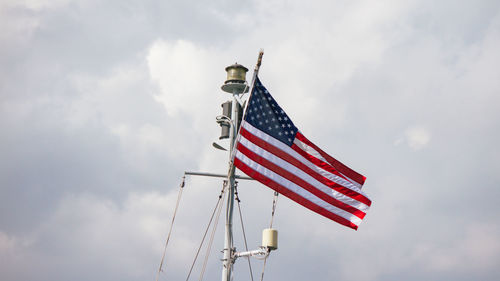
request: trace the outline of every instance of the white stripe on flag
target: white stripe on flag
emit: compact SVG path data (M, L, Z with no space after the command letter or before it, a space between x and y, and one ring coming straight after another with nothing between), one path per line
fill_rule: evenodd
M351 222L358 227L362 220L356 216L352 214L334 206L329 203L324 201L308 191L301 187L270 170L249 158L245 155L238 151L237 150L235 157L241 161L249 167L254 170L275 182L281 185L287 189L303 198L308 201L327 210L332 213L337 215Z
M276 147L284 151L287 151L288 154L319 174L328 179L336 183L352 190L362 195L367 198L363 191L351 182L331 173L312 163L301 155L292 149L287 145L276 139L270 136L258 129L254 127L250 124L244 121L241 126L251 133L251 134ZM295 139L294 142L299 140ZM240 134L239 137L243 137Z
M344 203L361 211L366 213L370 207L365 204L338 192L322 183L310 175L293 165L282 159L278 157L272 153L254 144L243 136L241 136L239 142L251 151L293 174L316 188L332 198L339 201ZM295 151L289 147L285 145L283 148L283 152L290 154Z
M330 162L324 158L320 153L313 148L296 138L295 137L294 142L300 149L301 149L310 155L326 163ZM339 171L340 174L344 176L347 180L357 188L361 190L362 185L358 183ZM343 179L339 177L340 179L345 180Z

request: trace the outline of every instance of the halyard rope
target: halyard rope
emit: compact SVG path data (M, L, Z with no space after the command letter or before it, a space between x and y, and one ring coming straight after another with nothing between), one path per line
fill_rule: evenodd
M183 189L185 185L185 176L182 177L182 182L179 189L177 200L176 204L170 227L164 248L163 254L162 257L158 271L156 281L160 280L159 279L160 272L162 271L162 268L166 252L167 247L170 239L173 227L173 226L176 216L179 204L182 194Z
M201 242L194 259L188 274L186 281L188 281L193 269L200 251L207 234L208 231L213 220L213 218L218 208L226 188L226 184L224 184L222 191L221 189L221 194L220 194L216 205L213 211L210 219L204 234Z
M277 204L277 201L279 193L275 191L274 194L272 208L272 212L270 224L270 228L272 228L274 217L275 212ZM261 281L263 281L265 268L268 256L266 256L264 260L261 277ZM269 249L268 250L269 252Z
M240 219L245 246L245 250L248 251L248 248L246 235L243 221L241 209L240 205L240 201L241 201L239 198L237 188L237 182L235 182L235 200L237 200ZM246 257L248 262L251 279L253 281L253 274L250 259L250 257L248 256Z

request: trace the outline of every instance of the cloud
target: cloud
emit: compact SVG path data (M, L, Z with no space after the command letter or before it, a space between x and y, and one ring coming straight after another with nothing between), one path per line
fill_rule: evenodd
M42 0L25 0L21 1L8 1L6 2L12 6L20 6L25 7L29 9L36 10L55 8L58 7L58 8L69 4L69 3L73 1L74 0L58 0L54 1Z
M120 207L113 202L97 198L93 196L69 195L62 199L53 213L29 237L30 243L24 243L22 238L8 236L0 232L1 254L2 258L6 263L2 270L7 276L22 276L25 269L24 264L29 264L32 271L44 272L43 280L61 280L75 274L89 277L96 274L113 278L123 278L148 277L153 273L141 268L149 262L148 268L152 271L156 262L150 253L154 252L158 256L165 225L165 218L171 215L171 207L175 203L176 194L130 194ZM59 271L61 267L71 269L72 273ZM125 271L119 270L121 268L129 268ZM113 265L109 264L109 260L113 260ZM70 260L66 258L70 256L74 257ZM22 257L23 263L18 262Z
M419 244L416 248L414 254L419 263L423 263L427 270L435 272L462 272L487 270L492 267L500 258L500 248L499 229L497 225L469 224L460 235L461 239L438 245Z
M406 130L404 135L405 135L404 139L398 139L394 142L395 146L400 144L404 141L411 149L415 150L419 150L427 146L431 138L430 134L427 129L426 129L422 127L413 127Z
M498 118L499 12L499 1L480 1L473 4L424 1L401 2L289 1L166 1L49 2L35 1L0 3L0 129L0 259L0 280L132 280L154 278L176 197L177 186L184 170L225 173L228 155L210 147L220 130L214 119L221 111L220 104L231 97L219 89L226 77L225 67L237 61L252 70L259 48L266 49L259 77L303 132L323 149L368 177L364 188L375 202L357 233L344 229L280 196L274 225L280 230L280 249L272 253L266 268L266 278L277 280L305 280L313 276L319 280L494 280L498 275L498 190ZM183 279L221 187L221 180L191 177L187 183L163 279ZM260 184L241 181L239 187L250 248L259 244L261 229L268 226L273 192ZM206 276L220 276L221 221ZM246 279L245 261L237 261L237 280ZM235 236L238 250L244 247L236 218ZM262 264L254 263L254 274Z
M156 94L155 98L164 105L169 114L175 114L179 111L192 112L199 112L210 98L208 91L210 84L211 85L223 75L215 75L211 69L218 62L217 54L199 47L188 41L180 40L172 43L162 40L158 40L152 44L147 56L148 66L151 78L154 82L158 83L161 92Z

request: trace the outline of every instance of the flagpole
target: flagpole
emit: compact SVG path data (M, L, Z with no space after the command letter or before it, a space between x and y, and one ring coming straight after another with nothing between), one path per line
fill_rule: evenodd
M235 177L235 167L233 161L234 157L233 153L240 125L238 121L239 109L237 97L242 92L233 91L232 96L233 94L232 107L233 111L231 123L230 138L229 165L228 176L229 189L227 193L226 215L225 234L224 239L223 260L222 281L232 281L232 268L234 261L233 234L232 231L233 211L234 203ZM262 61L263 51L261 48L257 63L255 67L251 85L252 85L252 90ZM244 93L246 89L242 91Z
M251 82L250 94L248 100L249 100L252 94L254 85L260 69L261 64L264 51L262 48L259 52L259 54L256 66L255 65L254 71ZM230 147L230 165L233 165L235 149L234 149L238 142L238 138ZM236 130L236 135L239 136L240 124L238 124ZM246 111L246 107L244 108L243 109L243 115L242 113L243 118L241 119L244 119ZM244 94L245 92L246 88L243 92Z

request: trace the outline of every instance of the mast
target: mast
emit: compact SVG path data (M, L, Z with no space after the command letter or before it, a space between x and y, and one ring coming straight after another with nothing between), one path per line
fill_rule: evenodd
M234 196L235 180L235 168L231 161L231 157L236 137L236 133L239 128L237 118L239 111L239 105L236 99L236 93L233 93L232 105L233 111L232 116L236 116L232 120L232 127L230 131L230 146L229 157L228 186L226 210L226 214L225 233L224 237L223 262L222 281L230 281L231 279L233 260L232 261L233 243L232 223L233 219Z
M247 257L249 262L250 272L251 270L249 257L257 257L267 259L271 251L277 250L277 230L270 228L263 230L262 243L258 249L249 251L245 240L245 245L246 251L242 252L236 252L233 243L233 236L232 227L235 196L235 179L254 180L250 177L235 175L234 156L234 150L245 108L240 103L241 101L240 96L249 91L249 86L246 81L246 75L248 68L236 63L226 68L227 79L221 89L226 92L232 94L232 99L221 104L223 110L222 115L216 116L216 121L221 127L221 134L219 139L230 139L228 175L203 172L193 172L185 171L184 175L214 177L222 177L227 179L228 186L226 201L226 218L224 238L222 281L232 281L232 267L236 259L240 257ZM172 222L158 271L156 280L158 280L162 268L165 255L180 197L181 192L184 185L184 180L183 180ZM251 84L252 90L256 79L261 63L264 50L260 49L259 56L254 71ZM214 148L228 151L223 147L215 142L213 144ZM196 261L196 256L188 276L188 280L192 269ZM274 199L272 216L274 216L275 203ZM277 193L274 194L276 199ZM219 207L220 200L217 204ZM263 277L264 271L261 272Z
M228 186L226 210L226 218L224 238L222 281L231 281L232 269L235 257L235 250L233 246L233 235L232 228L234 201L235 177L235 167L233 163L233 152L236 140L237 134L239 130L243 109L238 100L240 95L248 92L248 85L245 80L246 73L248 69L237 63L226 68L227 74L227 79L221 89L226 92L232 94L232 100L231 104L232 112L232 117L229 121L229 136L230 141L229 158L229 165L227 178L228 180ZM258 62L255 68L251 85L253 86L256 77L262 60L263 52L262 49L259 54ZM227 110L223 104L223 111L231 112L231 109ZM226 138L224 135L224 126L221 138ZM221 126L225 125L221 123Z

